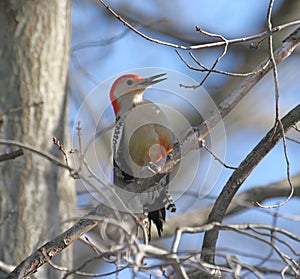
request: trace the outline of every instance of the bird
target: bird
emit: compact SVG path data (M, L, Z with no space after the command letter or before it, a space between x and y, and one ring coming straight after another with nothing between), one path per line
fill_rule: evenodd
M165 73L161 73L147 78L139 76L135 74L126 74L121 76L114 81L110 90L110 98L115 116L115 123L112 140L113 158L113 182L117 187L125 189L139 189L139 185L150 176L151 186L146 193L146 200L142 200L143 213L148 214L148 239L151 240L151 227L152 221L155 225L160 238L163 231L163 224L166 220L166 208L171 212L175 212L176 208L173 199L168 190L168 186L170 182L170 173L166 173L158 176L154 176L163 166L167 155L170 154L176 145L176 138L169 127L167 117L161 108L156 104L148 100L144 99L144 94L147 89L155 84L166 80Z

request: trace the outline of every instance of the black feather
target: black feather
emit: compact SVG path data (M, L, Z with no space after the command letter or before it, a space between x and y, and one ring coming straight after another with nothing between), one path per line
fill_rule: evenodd
M166 216L166 211L164 206L163 208L153 211L152 211L148 213L149 227L148 238L150 242L151 238L151 225L152 221L156 226L158 233L159 237L161 237L161 233L163 232L163 222L165 222Z

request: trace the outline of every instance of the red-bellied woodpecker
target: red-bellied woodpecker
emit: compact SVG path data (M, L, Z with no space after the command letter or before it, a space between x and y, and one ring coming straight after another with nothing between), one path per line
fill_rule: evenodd
M116 123L113 135L113 146L114 184L120 188L128 189L127 185L131 185L131 190L138 186L144 179L149 178L149 172L144 171L148 169L151 173L151 165L155 166L157 171L160 166L155 165L162 162L173 149L176 141L174 136L168 127L168 122L164 113L161 108L152 102L143 99L143 94L148 87L166 79L164 74L159 74L148 78L144 78L133 74L127 74L118 78L113 84L110 91L110 97L116 118ZM155 224L160 237L163 229L166 213L165 207L173 213L176 209L172 197L168 192L169 176L169 172L161 176L155 176L153 171L153 182L150 177L152 192L148 189L146 201L142 200L143 212L148 213L149 227L148 237L151 238L151 221Z

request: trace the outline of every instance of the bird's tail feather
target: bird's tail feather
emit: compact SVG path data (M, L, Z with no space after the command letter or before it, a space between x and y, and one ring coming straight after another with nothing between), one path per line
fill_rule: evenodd
M148 238L150 242L151 238L151 225L152 221L156 226L158 233L159 237L161 237L161 234L163 230L163 222L165 222L166 216L166 211L164 206L163 208L153 211L152 211L148 213L149 227Z

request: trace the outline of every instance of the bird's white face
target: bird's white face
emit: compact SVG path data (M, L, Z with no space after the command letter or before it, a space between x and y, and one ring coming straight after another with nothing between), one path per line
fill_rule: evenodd
M118 78L113 84L110 91L110 98L116 115L120 115L120 112L130 109L131 105L139 103L142 99L142 95L146 89L152 85L161 81L165 80L166 78L157 79L165 75L166 74L160 74L147 78L141 77L137 75L133 74L127 74Z

